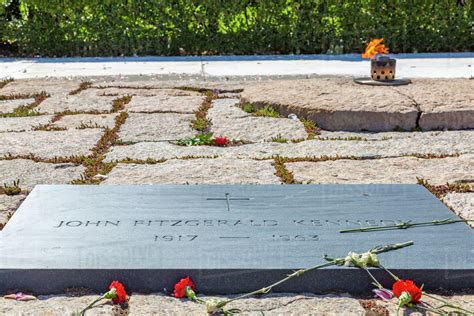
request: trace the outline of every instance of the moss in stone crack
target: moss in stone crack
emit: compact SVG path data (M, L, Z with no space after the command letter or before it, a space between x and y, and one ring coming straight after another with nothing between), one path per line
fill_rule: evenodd
M12 185L4 183L2 190L6 195L11 196L17 195L21 193L21 189L19 185L20 181L19 179L15 181L14 180Z
M68 129L64 127L59 127L52 124L40 124L32 127L32 130L37 131L63 131Z
M212 101L217 98L217 95L215 94L211 91L206 91L205 94L205 98L203 102L199 108L195 113L196 119L194 119L191 123L191 127L196 130L200 132L208 132L210 128L211 122L207 117L207 113L209 109L210 109L212 105Z
M242 109L247 113L253 113L254 111L254 107L251 103L247 102L243 105Z
M293 173L286 168L285 163L286 162L284 158L278 156L276 157L275 157L273 162L272 164L276 170L275 175L279 177L282 182L286 184L296 184L300 183L295 180L294 177Z
M272 142L285 143L289 142L290 141L286 138L282 137L281 133L280 135L279 133L276 137L272 137Z
M316 125L314 121L308 119L302 118L301 117L301 121L303 124L305 129L308 136L308 140L314 139L315 137L315 136L320 134L320 130Z
M280 113L274 108L270 106L267 105L255 111L254 114L256 116L267 117L271 117L276 118L280 117Z
M452 184L448 183L441 185L434 185L430 184L427 180L420 178L417 177L417 184L422 185L427 189L433 194L440 199L446 195L447 194L453 192L459 193L463 193L474 192L474 187L468 184L458 183Z
M124 109L126 104L127 104L131 101L132 97L133 96L127 95L113 100L112 109L111 113L112 112L115 113Z
M42 102L49 96L46 92L40 92L42 93L31 95L19 95L22 97L17 98L14 96L10 99L11 96L5 97L5 96L0 96L0 100L2 100L2 97L6 100L21 99L32 98L33 96L35 100L31 104L19 106L11 113L0 113L0 117L16 117L37 116L42 114L34 110L35 106L36 107Z
M90 82L81 82L79 88L72 91L70 91L69 95L75 95L79 93L84 90L89 89L92 85L92 83Z
M1 89L7 85L7 84L12 82L15 80L11 78L6 78L8 79L1 80L0 83L0 89Z

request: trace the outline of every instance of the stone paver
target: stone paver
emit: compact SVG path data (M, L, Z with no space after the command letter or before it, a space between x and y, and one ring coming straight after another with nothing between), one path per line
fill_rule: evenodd
M143 97L141 96L133 97L129 104L127 104L125 108L131 112L158 112L167 113L165 112L174 113L187 113L191 114L198 110L205 98L206 97L200 96L172 96L163 94L158 96L150 97Z
M18 195L10 196L4 194L0 194L0 230L6 223L11 215L14 213L21 203L26 197L27 196L22 194Z
M86 90L76 95L54 95L44 100L36 109L38 111L42 113L58 113L66 111L89 112L95 111L104 112L111 111L113 100L117 98L112 96L97 96L90 90Z
M7 132L19 132L31 130L35 127L41 125L50 123L52 116L40 115L42 116L20 117L10 117L0 118L0 133Z
M90 128L113 128L115 124L115 119L118 114L100 114L96 115L92 114L79 114L75 115L68 115L64 116L59 120L54 123L54 126L70 129L78 128L80 129L85 127Z
M396 87L397 90L413 99L419 106L422 113L419 122L420 128L424 130L449 129L461 129L474 128L474 81L467 79L453 79L440 81L435 79L415 79L411 85Z
M57 296L42 296L38 297L38 300L25 302L18 302L14 300L8 300L0 297L0 315L5 316L71 316L80 311L98 297L93 295L77 297L72 297L56 295ZM104 303L99 303L97 307L87 312L86 315L114 315L114 307L109 301Z
M190 126L192 120L195 119L195 115L187 114L163 113L144 114L140 113L131 113L125 123L121 128L119 134L121 140L126 141L147 141L170 140L175 140L193 135L196 133Z
M352 160L344 159L333 161L309 162L301 162L287 163L286 166L294 174L295 180L305 183L362 183L366 184L377 183L417 183L417 177L425 179L431 184L438 184L468 182L474 183L474 154L457 157L451 157L435 159L423 159L412 157L404 157L380 159L360 160Z
M147 97L156 96L160 97L173 96L201 96L200 92L186 90L172 89L164 89L160 88L150 89L143 89L143 87L137 86L133 88L121 88L115 87L100 89L95 89L95 94L99 96L126 96L124 95ZM94 87L90 90L93 91Z
M0 183L12 184L13 181L20 180L19 186L23 189L32 190L36 184L61 184L68 183L72 180L79 177L84 170L84 166L79 166L69 163L54 164L50 163L35 162L30 160L22 159L16 159L12 160L0 160Z
M0 100L0 113L11 113L17 108L21 106L29 105L35 101L36 100L32 98L28 98L26 99L22 99L4 100Z
M326 79L315 79L253 83L245 88L241 95L242 102L250 102L257 105L268 104L273 105L285 116L291 113L313 120L319 127L327 130L368 131L391 131L398 127L408 131L416 127L416 122L418 111L412 100L398 93L390 87L372 86L365 86L356 84L349 78L328 78Z
M43 91L51 95L67 95L69 92L79 88L81 81L77 80L59 80L37 79L32 79L30 80L20 80L9 83L4 87L0 91L0 95L15 95L20 94L24 95L41 93Z
M241 80L229 81L225 78L216 78L216 80L208 80L204 81L191 79L184 77L180 80L159 80L159 78L152 78L152 80L137 80L129 81L125 80L103 81L98 81L93 83L92 87L112 87L135 88L139 88L160 89L169 88L169 89L181 87L200 89L202 88L207 89L219 89L220 91L227 90L240 90L244 88L246 82Z
M431 133L410 133L413 137L393 138L383 141L330 141L312 140L293 144L271 143L264 143L250 144L223 148L206 146L183 147L164 142L148 143L138 143L133 145L112 147L107 156L107 161L121 160L126 158L141 159L151 158L156 159L168 159L177 157L211 155L217 155L225 157L268 159L278 155L292 158L305 157L338 156L373 157L396 157L413 154L447 154L474 153L474 131L457 131L455 132Z
M284 138L289 140L294 139L304 139L308 137L302 121L285 118L257 117L245 112L236 106L239 103L239 99L218 99L213 102L213 106L208 112L207 118L211 120L212 124L211 130L216 135L224 135L232 139L242 140L254 142L272 141L273 138L277 137Z
M474 193L448 193L444 198L443 196L443 201L454 210L454 212L462 218L468 220L473 220L467 223L474 228Z
M271 294L266 295L261 298L249 298L236 301L228 305L229 308L236 308L241 310L243 315L323 315L327 316L334 315L346 315L361 316L365 314L363 309L357 300L345 295L314 295L310 294L298 295L287 293ZM130 300L130 316L147 315L207 315L205 306L187 300L183 300L159 294L147 295L133 294ZM224 299L221 297L205 297L205 299Z
M384 306L388 311L392 315L398 315L421 316L434 316L440 314L430 313L431 312L424 313L423 310L409 309L401 309L397 314L397 308L396 299L392 302L384 302L381 300L377 301L377 305ZM442 296L436 295L436 296L453 304L456 304L470 311L474 311L474 295L470 294L460 294L452 296ZM434 306L439 306L443 304L429 297L424 296L421 300ZM454 315L460 315L458 314L453 314Z
M276 172L269 161L259 161L247 159L238 159L222 158L210 159L201 158L197 159L177 160L169 160L163 163L149 165L141 164L119 164L108 174L108 178L102 184L147 184L160 183L183 184L265 184L280 183L279 179L273 174Z
M62 156L62 157L76 155L89 155L91 150L100 138L103 132L99 129L85 129L81 130L55 131L30 131L18 133L0 133L0 157L8 154L17 155L24 155L33 154L41 158L52 158Z

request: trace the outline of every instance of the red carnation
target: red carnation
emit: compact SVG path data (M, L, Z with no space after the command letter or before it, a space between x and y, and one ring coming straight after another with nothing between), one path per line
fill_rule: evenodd
M111 290L115 287L116 295L113 299L113 302L116 304L120 304L125 302L126 301L126 297L127 295L124 286L118 281L113 281L109 286L109 290Z
M422 294L422 290L416 286L412 280L398 280L392 285L392 290L395 296L399 298L400 300L401 305L416 304L420 303L420 301ZM400 298L402 296L403 300Z
M227 137L216 137L215 136L214 141L217 146L226 146L228 144L228 140Z
M195 285L191 279L189 278L191 277L187 277L182 279L177 283L175 284L174 289L174 293L173 295L177 298L182 298L186 296L187 296L187 288L190 288L194 293L195 289Z

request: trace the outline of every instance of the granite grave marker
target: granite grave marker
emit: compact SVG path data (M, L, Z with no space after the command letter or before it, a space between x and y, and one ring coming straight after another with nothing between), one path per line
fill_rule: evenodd
M425 284L426 289L441 287L454 290L474 285L474 232L465 223L366 233L339 234L341 229L375 225L390 225L408 220L427 221L455 216L449 209L423 187L416 185L197 185L190 186L170 185L100 186L42 185L33 190L0 234L0 293L12 289L30 290L40 294L59 293L69 287L85 287L100 291L113 279L121 280L130 290L147 292L168 290L179 278L190 275L203 293L240 293L256 289L275 281L293 270L325 262L322 256L343 257L350 251L362 252L378 245L414 240L413 246L380 255L383 264L404 278L410 278ZM369 293L372 284L366 273L358 269L334 267L314 271L280 286L275 291L312 292L343 291L353 293ZM381 271L375 271L376 276L389 284L389 278Z

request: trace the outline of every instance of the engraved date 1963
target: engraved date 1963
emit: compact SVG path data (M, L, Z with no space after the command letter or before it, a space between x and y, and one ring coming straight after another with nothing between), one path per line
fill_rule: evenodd
M276 241L319 241L319 235L289 235L283 234L281 235L273 235L273 240Z

